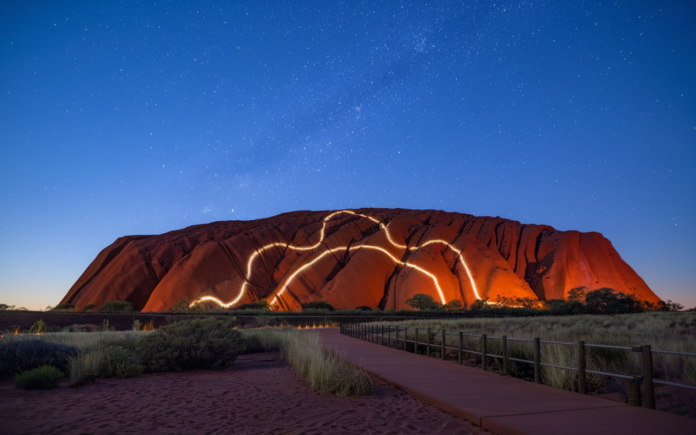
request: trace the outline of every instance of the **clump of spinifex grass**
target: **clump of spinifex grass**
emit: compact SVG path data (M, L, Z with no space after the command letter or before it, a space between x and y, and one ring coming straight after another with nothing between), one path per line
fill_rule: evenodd
M265 352L280 351L283 346L285 337L290 333L290 329L264 328L258 328L256 329L240 330L243 339L245 344L245 348L244 353L247 354Z
M380 322L375 324L396 326L409 328L409 340L413 339L414 328L419 328L419 342L425 343L425 330L443 330L475 335L484 334L490 337L501 337L531 339L538 337L542 340L576 343L581 340L586 343L622 346L651 345L653 349L683 352L696 353L696 312L651 312L647 313L612 315L594 315L499 318L484 318L415 320L390 323ZM641 374L641 356L631 351L586 347L587 369L628 375ZM696 358L673 355L653 354L653 367L656 378L677 382L696 384ZM577 367L577 346L567 345L541 344L541 362L568 367ZM576 389L575 372L542 366L542 380L545 384L565 389ZM533 347L531 343L508 340L509 357L533 361ZM512 362L511 367L514 376L531 377L531 365ZM601 390L608 380L604 376L588 375L588 383L591 388ZM487 342L487 353L500 355L502 351L500 339L490 338ZM466 336L463 342L464 350L479 351L479 338ZM458 336L449 334L446 338L446 347L458 348ZM432 338L432 344L440 345L440 335L435 333ZM491 359L492 366L497 367L501 361L497 359ZM465 354L466 359L472 354Z
M307 332L292 332L285 335L282 351L284 358L292 365L298 376L308 381L312 388L320 392L335 394L340 397L365 395L371 393L372 389L371 381L365 372L355 367L339 355L338 351L326 347L322 344L318 334Z

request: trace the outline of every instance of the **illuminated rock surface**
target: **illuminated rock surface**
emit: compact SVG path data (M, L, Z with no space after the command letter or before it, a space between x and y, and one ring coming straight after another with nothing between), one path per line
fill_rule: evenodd
M336 212L293 212L254 221L227 221L194 226L156 236L124 236L102 251L72 287L60 303L75 303L78 310L89 304L101 305L110 300L128 300L140 311L166 311L181 299L212 298L231 307L268 297L276 309L299 310L303 304L322 299L338 308L351 308L362 305L387 309L409 308L404 301L417 293L427 293L440 302L459 300L468 306L478 298L527 297L545 300L563 298L570 289L583 285L591 289L607 287L653 302L660 300L636 273L624 262L608 240L598 233L559 231L544 225L524 225L512 220L437 211L390 209L362 209Z

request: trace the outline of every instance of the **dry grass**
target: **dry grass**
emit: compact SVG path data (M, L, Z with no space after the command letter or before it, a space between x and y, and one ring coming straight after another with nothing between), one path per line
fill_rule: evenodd
M285 335L282 352L285 359L292 365L298 376L308 381L313 389L320 392L335 394L340 397L366 395L372 392L372 384L367 374L354 366L340 356L336 350L325 347L321 342L318 334L309 332L292 331Z
M576 343L581 340L587 343L623 346L644 345L649 344L654 349L696 353L696 312L655 312L649 313L604 316L598 315L517 318L483 318L452 320L418 320L398 322L379 322L374 324L409 327L409 339L413 339L414 328L424 329L441 330L479 335L484 333L491 337L501 337L530 339L538 337L542 340ZM640 354L628 351L587 347L588 369L629 375L640 374L641 366ZM696 357L653 354L654 373L659 379L696 384ZM577 348L572 346L541 344L541 362L570 367L577 367ZM546 384L565 389L574 389L575 372L571 371L542 367L542 380ZM508 341L510 356L528 360L534 359L532 343ZM590 387L601 390L607 381L604 377L591 375L587 377ZM489 339L487 343L488 353L501 354L502 348L500 339ZM513 369L519 377L528 377L531 366L515 363ZM464 339L464 349L480 351L479 338ZM446 339L448 347L458 347L458 338L449 334ZM431 342L439 345L441 340L439 334L434 334ZM419 333L419 340L425 343L425 333ZM494 367L498 360L493 360Z
M38 335L36 334L27 334L7 335L1 340L9 342L16 340L35 340L39 339L49 342L74 346L81 350L97 347L107 343L124 339L128 339L137 341L146 336L149 332L139 331L104 331L102 332L66 332L46 333Z
M90 351L81 352L76 356L70 359L70 386L76 386L83 385L96 379L103 376L102 375L106 370L107 363L103 349L94 349Z

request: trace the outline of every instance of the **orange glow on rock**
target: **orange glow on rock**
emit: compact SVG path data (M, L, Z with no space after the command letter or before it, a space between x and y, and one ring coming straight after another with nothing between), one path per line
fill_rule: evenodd
M386 238L393 247L400 249L414 251L432 244L443 244L456 253L459 261L463 264L476 298L481 299L471 272L463 256L462 251L443 239L430 240L417 247L409 247L401 243L394 241L389 230L388 226L371 216L356 213L350 210L342 210L327 215L323 220L319 241L309 246L298 246L281 243L274 243L268 244L257 250L247 259L247 271L246 276L237 296L229 302L224 302L214 296L204 296L191 302L189 306L192 307L196 304L208 301L213 302L224 308L229 308L239 303L245 294L248 282L251 278L254 260L267 250L274 247L303 251L309 251L319 248L324 240L327 222L337 215L342 214L348 214L365 218L379 225L381 230L385 231ZM419 266L400 260L383 247L362 244L350 247L344 246L330 248L314 259L299 268L285 280L281 286L269 296L269 304L272 308L278 301L291 283L302 271L316 263L329 254L347 250L352 251L362 249L376 250L384 254L397 264L403 267L409 267L429 277L432 281L440 300L443 305L447 303L444 294L437 278L434 274Z

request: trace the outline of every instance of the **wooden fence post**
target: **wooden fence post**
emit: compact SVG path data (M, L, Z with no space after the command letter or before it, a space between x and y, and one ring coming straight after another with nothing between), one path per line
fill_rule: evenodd
M653 379L653 369L651 348L650 344L641 346L642 356L643 376L644 394L646 402L646 406L651 409L655 409L655 399Z
M404 337L403 350L406 351L407 349L407 332L408 328L406 326L404 329Z
M578 355L578 370L577 374L578 386L578 392L581 394L586 394L586 354L585 345L584 341L579 341L577 345L578 347L577 351Z
M628 405L640 407L641 405L640 377L634 377L634 380L626 380L627 398Z
M534 383L541 383L540 374L540 338L534 338Z
M384 346L384 325L381 325L381 332L380 345Z
M387 342L388 342L387 346L391 348L391 326L389 325L387 329Z
M431 332L430 328L427 329L426 346L426 356L429 357L430 357L431 342Z
M482 334L480 340L480 347L482 362L482 369L485 371L487 368L487 338L486 334Z
M445 347L446 349L445 343L446 333L444 329L444 327L441 333L441 359L444 360L445 358Z
M459 331L458 355L458 362L461 366L463 362L463 333Z
M509 361L508 352L507 337L506 335L502 335L501 339L502 343L502 347L503 367L503 373L504 375L508 375L508 369Z
M415 328L414 348L414 353L417 354L418 354L418 341L419 329L417 328Z

